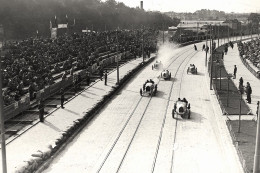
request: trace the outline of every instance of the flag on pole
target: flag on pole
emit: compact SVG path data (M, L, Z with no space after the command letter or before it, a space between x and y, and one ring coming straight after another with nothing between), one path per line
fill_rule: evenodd
M52 28L52 23L50 19L50 31Z
M57 25L57 18L55 14L55 28Z
M68 17L66 13L66 22L68 26Z

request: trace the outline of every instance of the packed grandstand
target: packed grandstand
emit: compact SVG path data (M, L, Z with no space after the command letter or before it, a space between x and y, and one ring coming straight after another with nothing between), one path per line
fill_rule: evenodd
M156 51L156 37L158 31L151 29L146 29L144 30L135 30L131 31L127 30L115 31L109 31L96 33L92 32L79 34L75 33L70 35L66 34L55 39L38 37L39 38L30 38L20 41L14 41L5 43L4 47L4 55L2 55L2 67L3 97L5 106L9 105L21 99L25 95L29 96L31 100L35 99L35 93L40 90L44 89L46 87L54 84L58 81L63 80L79 71L85 69L90 73L92 72L88 70L93 64L97 64L97 71L105 67L98 63L108 58L112 55L128 51L133 57L141 56L142 52L142 41L144 46L144 54L149 57L151 52Z

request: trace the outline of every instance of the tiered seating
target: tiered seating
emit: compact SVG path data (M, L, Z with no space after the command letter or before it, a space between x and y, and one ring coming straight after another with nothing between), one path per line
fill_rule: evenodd
M245 59L247 59L252 62L253 65L258 68L258 72L260 69L260 41L259 39L255 39L248 42L243 43L241 42L238 43L238 47L240 54L240 56L244 58Z
M110 32L92 33L85 35L75 34L62 36L54 40L47 38L30 38L17 42L10 42L5 45L6 53L2 58L3 66L2 72L3 76L3 96L5 105L9 105L15 101L19 101L21 97L29 92L30 96L34 92L36 92L61 80L66 74L67 78L74 70L74 74L84 69L88 69L88 67L109 57L116 55L117 45L119 53L128 50L134 55L140 55L141 49L140 42L142 32L138 31L118 31L117 34L114 30ZM147 40L145 50L147 54L157 46L151 40ZM156 36L156 32L152 30L148 31L149 36L154 36L154 41Z

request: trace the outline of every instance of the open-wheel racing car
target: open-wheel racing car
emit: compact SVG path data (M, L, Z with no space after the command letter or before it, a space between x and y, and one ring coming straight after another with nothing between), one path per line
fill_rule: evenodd
M163 66L161 62L160 60L160 62L156 61L154 64L153 66L152 64L152 70L157 69L157 70L162 68Z
M156 95L157 89L157 84L154 84L154 81L150 79L151 80L147 80L143 85L143 88L140 89L140 95L143 96L151 96Z
M170 80L171 78L171 72L170 74L169 70L163 70L161 73L160 77L166 80Z
M188 119L190 119L190 103L188 103L188 102L184 97L182 101L179 97L178 99L174 105L174 109L172 111L172 118L173 116L173 119L175 114L179 115L183 118L187 116Z
M190 65L187 70L187 75L189 72L193 74L197 74L197 66L196 68L194 64L190 64Z

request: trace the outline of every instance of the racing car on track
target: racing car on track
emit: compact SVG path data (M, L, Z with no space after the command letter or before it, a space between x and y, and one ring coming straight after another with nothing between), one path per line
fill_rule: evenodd
M179 97L178 99L174 105L174 109L172 111L172 116L174 119L175 114L180 115L182 118L187 117L189 120L190 118L190 103L188 103L188 101L184 98L181 100Z
M170 74L169 70L163 70L161 73L160 77L166 80L170 80L171 78L171 72Z
M189 72L193 74L197 74L197 68L194 64L190 64L190 65L187 70L187 75Z
M143 96L152 96L156 95L157 89L157 84L154 84L154 81L150 79L151 80L147 80L143 85L143 88L140 89L140 95Z
M154 64L153 66L152 64L152 70L157 69L157 70L162 68L163 66L160 60L159 63L157 60Z

